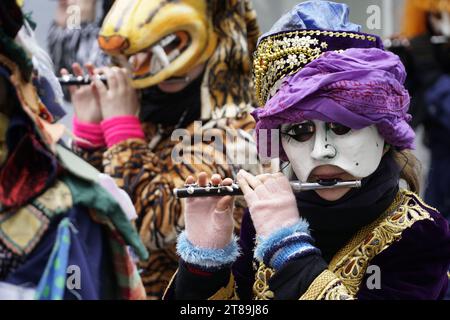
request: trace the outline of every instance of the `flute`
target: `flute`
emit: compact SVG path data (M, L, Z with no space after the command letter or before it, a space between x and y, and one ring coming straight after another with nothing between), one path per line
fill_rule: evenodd
M64 75L58 78L59 83L64 86L71 85L88 85L92 83L92 76L87 75L83 76L75 76L70 74L68 75ZM102 75L95 76L105 84L107 84L107 80L106 76Z
M176 198L206 197L211 196L233 196L244 195L238 184L234 183L229 186L211 186L201 187L195 184L191 185L187 185L183 188L175 188L173 192ZM319 181L315 183L305 183L298 181L291 181L290 184L294 193L297 193L305 191L314 190L338 188L361 188L361 180L349 181L345 181L341 182L337 180L333 180L331 181Z

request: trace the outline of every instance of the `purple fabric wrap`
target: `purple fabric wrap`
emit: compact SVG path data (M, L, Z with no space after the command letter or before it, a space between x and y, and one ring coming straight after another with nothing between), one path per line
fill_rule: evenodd
M329 122L336 122L356 130L369 126L375 125L386 142L400 149L413 149L415 135L413 130L408 123L412 117L407 113L410 100L409 94L403 85L406 77L405 69L399 58L395 54L374 48L366 49L352 48L341 53L335 52L326 52L319 58L309 63L301 70L293 75L287 77L277 93L266 103L265 107L254 111L253 116L257 122L256 131L258 139L258 150L262 149L260 143L267 143L267 149L270 153L270 158L280 157L284 160L288 160L280 142L280 155L271 153L271 134L270 129L277 129L283 124L301 122L305 120L319 120ZM267 133L267 142L260 141L260 129L269 129Z

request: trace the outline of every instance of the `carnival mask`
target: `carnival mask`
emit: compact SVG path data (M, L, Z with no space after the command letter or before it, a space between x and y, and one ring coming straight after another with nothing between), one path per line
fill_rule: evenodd
M383 155L384 144L384 140L378 132L377 128L373 125L359 130L354 130L336 123L326 123L322 121L315 120L311 121L306 121L299 124L286 124L281 127L282 139L282 144L285 152L297 177L302 181L307 181L311 179L310 175L313 170L319 166L328 165L335 166L356 178L364 178L372 174L378 167ZM335 179L330 176L329 179Z
M116 0L113 6L104 21L99 37L99 45L107 53L115 57L118 62L129 69L133 75L133 85L137 88L146 88L171 78L185 77L190 70L208 60L216 48L217 37L213 29L207 0L183 0L177 1L155 0L140 0L136 1L122 0Z

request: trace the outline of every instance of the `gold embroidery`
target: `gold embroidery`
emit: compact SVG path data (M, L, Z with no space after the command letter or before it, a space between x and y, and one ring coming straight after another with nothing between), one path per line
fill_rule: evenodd
M349 38L376 43L376 38L372 36L349 32L339 32L315 30L298 30L272 35L264 38L258 46L255 56L253 65L256 97L260 105L264 105L269 95L271 88L281 79L285 76L296 72L302 68L307 64L321 56L328 48L328 44L324 41L320 41L317 37L320 36Z
M340 280L336 279L336 280L330 283L325 290L323 294L318 297L318 300L354 300L355 298L350 295L347 289L344 285Z
M332 272L328 270L325 270L316 278L305 293L301 296L300 300L352 300L353 298L349 294L346 288L337 276Z
M370 261L377 255L386 249L392 244L400 239L403 232L418 221L425 220L433 220L429 213L424 207L434 209L425 205L421 199L413 193L405 190L401 190L392 204L381 217L371 224L361 229L335 256L329 265L328 270L326 270L316 278L305 293L300 299L304 300L309 299L342 300L353 299L357 293Z
M421 201L412 193L403 189L398 195L396 199L389 209L380 218L370 225L360 230L347 245L338 252L329 265L329 270L333 271L343 283L351 295L355 295L359 289L361 281L371 260L377 255L386 249L393 243L401 238L402 233L416 222L427 219L432 220L429 213L421 207Z
M269 288L268 282L275 272L273 269L267 267L262 263L260 263L259 267L256 273L256 278L255 282L253 286L253 291L255 296L255 300L269 300L274 298L274 294Z

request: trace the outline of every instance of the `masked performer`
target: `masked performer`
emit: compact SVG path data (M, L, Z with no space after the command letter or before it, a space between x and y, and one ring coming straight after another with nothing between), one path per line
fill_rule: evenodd
M62 68L69 69L73 63L77 62L81 64L90 63L97 66L102 66L109 65L110 61L109 57L100 50L97 39L102 20L96 17L97 7L97 0L58 0L57 8L54 20L50 27L47 38L48 44L48 50L54 64L55 72L59 73ZM112 0L102 0L103 17L108 12L112 4Z
M100 47L132 72L132 81L128 79L125 71L116 67L104 69L108 82L108 88L98 80L91 86L72 90L76 115L74 131L79 140L76 144L76 150L97 167L115 179L132 197L138 215L137 224L141 238L152 253L150 259L143 264L142 276L149 298L160 298L178 264L175 246L176 236L184 227L182 202L173 196L172 190L182 184L189 175L203 171L210 173L217 172L227 176L235 174L238 166L248 164L247 169L258 170L256 146L249 132L255 126L250 113L255 105L252 93L250 71L251 57L259 33L251 3L247 0L209 1L119 1L115 2L103 24L99 39ZM178 137L187 137L188 146L181 152ZM243 210L236 210L236 225L240 223ZM183 151L182 162L173 158ZM235 157L247 154L248 158L241 161ZM75 73L82 74L80 67L75 66ZM92 94L100 96L98 100L92 98ZM138 88L139 99L133 87Z
M100 174L97 170L59 143L65 127L54 123L63 113L59 103L62 97L61 89L52 71L52 66L45 52L38 47L28 23L24 19L20 8L14 0L5 0L0 3L0 231L0 299L145 299L145 291L137 270L131 250L144 260L148 258L148 254L130 220L135 214L134 207L124 191L117 188L111 178Z
M437 208L445 216L450 220L450 174L446 168L450 162L450 143L446 137L450 134L450 65L449 61L450 47L449 39L450 35L450 1L443 0L423 1L412 0L406 2L404 28L404 36L408 37L409 41L406 45L406 50L401 50L408 73L407 85L412 97L413 120L417 124L423 124L425 129L425 145L429 147L431 158L430 167L425 195L425 200L431 205Z
M231 231L232 197L189 198L185 209L186 229L178 238L178 251L181 257L179 269L167 293L166 298L187 299L227 299L231 298L282 299L441 299L447 286L446 271L450 262L450 234L447 222L437 211L423 202L414 192L418 190L415 158L407 151L413 146L414 132L406 122L411 118L407 113L410 98L404 87L405 71L398 57L382 49L379 37L360 33L360 27L347 21L348 9L346 5L323 1L309 1L298 5L274 25L271 31L260 39L254 61L257 96L266 106L253 112L257 122L257 135L261 137L267 129L271 137L280 131L280 157L289 164L290 174L271 174L255 176L243 170L238 173L238 183L245 196L250 213L243 218L239 246ZM294 194L289 180L325 184L362 179L362 187L358 189L338 188L306 191ZM197 184L229 185L232 180L202 173L198 178ZM278 139L258 140L260 150L267 148L275 156ZM399 189L399 179L404 179L411 190ZM195 183L194 177L190 177L185 183ZM259 267L252 268L253 256ZM242 255L238 260L240 244Z

